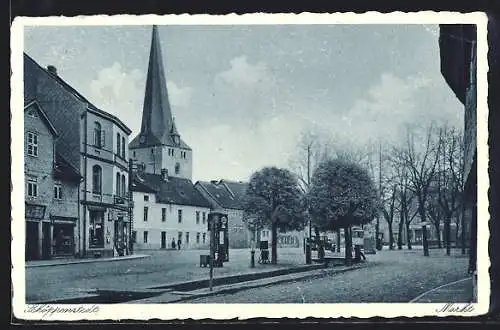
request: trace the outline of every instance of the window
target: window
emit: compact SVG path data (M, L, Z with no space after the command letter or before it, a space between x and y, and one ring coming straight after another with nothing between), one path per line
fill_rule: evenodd
M92 192L95 194L101 194L102 180L102 170L100 166L98 165L94 165L92 169L92 184L93 182L92 188Z
M145 223L146 222L148 221L148 208L146 205L144 208L144 216L143 214L144 218L143 217Z
M199 231L196 235L196 244L199 244L200 242L200 235Z
M162 208L161 213L162 211L162 217L161 215L162 222L166 222L166 208Z
M121 177L120 173L116 173L116 190L115 194L118 196L120 195L121 191Z
M127 196L126 181L125 175L122 175L121 180L121 186L122 192L122 196L125 197Z
M116 136L116 154L119 155L120 155L121 147L121 137L119 133L117 133Z
M176 163L175 168L175 174L179 174L180 170L180 164L178 163Z
M178 210L178 223L182 223L182 210L180 210L182 209Z
M185 234L186 242L185 240L186 244L189 244L189 232L186 232Z
M27 154L31 156L38 156L38 135L35 133L31 132L27 132Z
M101 129L101 125L99 122L95 122L94 125L94 146L101 148L105 146L105 132Z
M199 224L200 220L200 212L198 211L196 211L196 224Z
M206 213L204 212L202 212L202 224L205 224L206 222Z
M62 188L61 184L55 184L54 187L54 199L62 200Z
M187 154L186 151L181 151L181 158L185 159Z
M146 244L148 243L148 231L144 231L143 236L143 243Z
M203 233L202 236L202 243L205 244L206 242L206 233Z
M27 179L27 192L29 197L37 197L37 178L35 177L31 177Z
M125 138L126 137L122 136L122 151L121 149L122 158L126 159L125 158L125 149L126 145L125 142Z
M149 196L148 195L144 195L144 201L147 201L145 202L149 201Z
M89 247L94 248L104 247L104 211L90 211L89 235Z
M170 148L168 148L168 155L170 156L174 156L174 149Z

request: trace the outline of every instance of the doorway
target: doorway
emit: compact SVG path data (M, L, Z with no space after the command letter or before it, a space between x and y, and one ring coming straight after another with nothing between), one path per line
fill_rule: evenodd
M25 258L28 262L28 260L33 260L40 259L38 248L39 235L38 228L38 222L34 222L26 221L26 230L25 253Z
M42 226L42 259L50 259L51 255L51 224L43 221Z
M163 231L161 233L161 249L166 249L166 233L167 232Z

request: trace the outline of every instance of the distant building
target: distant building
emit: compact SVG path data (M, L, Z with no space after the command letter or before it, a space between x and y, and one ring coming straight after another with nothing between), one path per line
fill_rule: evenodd
M78 238L78 188L81 177L77 169L72 168L55 150L58 133L36 100L32 100L25 104L24 115L24 129L25 145L24 154L26 237L25 248L25 260L47 259L60 256L71 256L78 252L78 246L74 245Z
M210 204L198 191L189 179L169 176L166 170L160 174L147 173L140 169L133 175L132 192L135 206L133 218L134 222L133 231L134 249L138 250L151 249L163 249L178 248L178 241L181 241L181 249L195 249L208 248L209 244L208 223L207 223Z
M68 171L83 177L75 196L79 203L77 208L57 211L52 221L61 224L58 228L54 227L55 235L60 235L65 241L70 235L69 224L73 222L76 229L73 253L81 257L90 256L110 256L130 253L129 248L131 205L128 190L128 136L132 131L117 118L95 106L62 79L54 66L42 67L25 53L24 58L24 97L26 101L35 100L57 132L55 147L56 160L60 160L55 173L55 178L61 182L63 196L70 196L74 200L74 192L62 184ZM56 194L57 182L51 190ZM64 228L63 223L69 225Z
M196 182L195 186L200 193L210 202L212 209L219 209L228 214L228 224L229 248L247 248L251 246L252 234L243 221L243 199L246 192L247 183L224 180L215 180L210 182L200 181Z

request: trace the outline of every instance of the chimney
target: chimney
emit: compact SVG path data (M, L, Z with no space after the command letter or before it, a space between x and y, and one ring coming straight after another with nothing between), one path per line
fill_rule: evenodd
M161 170L161 177L162 181L167 182L168 180L168 170L164 168L162 169Z
M57 69L56 67L52 65L48 65L47 68L47 70L51 73L55 75L57 75Z

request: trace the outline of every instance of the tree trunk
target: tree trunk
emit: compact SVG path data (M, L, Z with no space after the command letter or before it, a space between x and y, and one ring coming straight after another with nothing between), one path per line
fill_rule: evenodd
M426 226L423 226L422 232L424 256L429 256L428 242L427 239L427 230ZM426 220L425 210L422 202L419 201L419 213L421 221L421 222L425 222Z
M352 243L350 230L350 226L346 226L344 227L345 245L345 261L346 265L351 265L352 263Z
M398 240L397 244L398 246L398 250L402 250L403 244L403 224L404 224L402 220L401 219L398 225Z
M444 231L445 229L445 239L446 253L449 257L451 253L451 245L450 247L451 241L450 243L451 237L451 215L445 219L444 227L445 226Z
M389 238L389 249L392 250L394 249L394 240L393 233L392 222L388 222Z
M340 227L337 231L337 244L336 249L337 253L340 253L341 237L341 231Z
M277 264L277 231L278 227L276 222L273 222L272 225L272 233L271 252L271 263L273 264Z
M462 255L465 255L466 253L466 246L465 248L466 242L466 235L465 216L465 204L462 200L461 215L461 249Z
M412 250L411 235L410 223L406 223L406 230L407 242L407 246L408 250Z
M436 232L438 247L438 248L442 248L441 239L441 233L439 223L435 222L434 225Z

